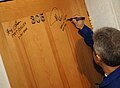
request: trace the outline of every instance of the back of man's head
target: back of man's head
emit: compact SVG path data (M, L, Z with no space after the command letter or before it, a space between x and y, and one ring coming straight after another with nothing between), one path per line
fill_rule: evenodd
M94 47L95 52L100 55L101 58L104 63L109 66L113 66L112 67L120 65L120 31L114 28L108 27L105 27L101 28L95 31L93 35Z

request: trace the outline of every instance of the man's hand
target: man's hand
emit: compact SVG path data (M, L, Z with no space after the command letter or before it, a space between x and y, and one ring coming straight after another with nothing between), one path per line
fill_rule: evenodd
M77 16L73 18L72 21L72 22L77 29L82 30L83 26L84 28L84 23L85 19L78 19L82 17L79 16Z

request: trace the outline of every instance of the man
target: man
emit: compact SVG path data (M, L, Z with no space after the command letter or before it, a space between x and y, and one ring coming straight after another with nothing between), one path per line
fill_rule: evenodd
M92 30L85 25L84 24L84 20L77 20L73 18L72 21L72 22L78 30L78 32L84 39L84 40L88 46L90 46L93 50L94 61L102 68L105 73L105 76L102 82L99 86L101 88L120 88L120 31L114 28L108 27L104 27L97 30L93 32Z

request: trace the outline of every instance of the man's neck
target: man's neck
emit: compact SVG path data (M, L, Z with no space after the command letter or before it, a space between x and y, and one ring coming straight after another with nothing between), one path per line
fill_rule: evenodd
M106 75L108 75L119 67L120 65L115 67L111 67L106 65L103 65L102 67Z

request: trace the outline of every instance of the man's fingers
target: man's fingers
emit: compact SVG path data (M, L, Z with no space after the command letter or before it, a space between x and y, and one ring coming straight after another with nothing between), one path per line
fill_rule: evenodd
M72 19L72 22L76 23L77 22L76 19Z

